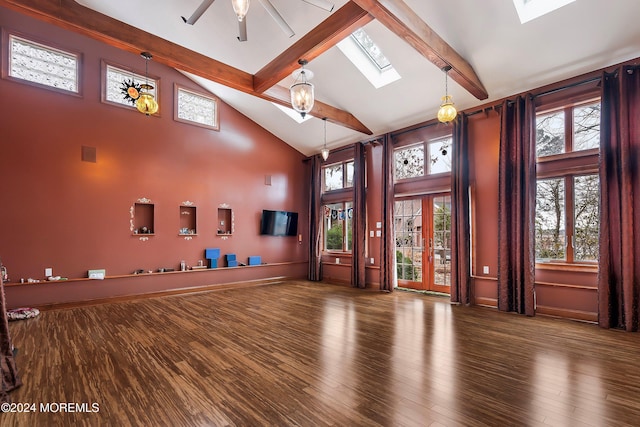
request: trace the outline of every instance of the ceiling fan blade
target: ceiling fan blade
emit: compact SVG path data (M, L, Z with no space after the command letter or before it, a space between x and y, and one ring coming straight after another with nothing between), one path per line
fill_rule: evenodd
M183 16L182 17L183 20L186 24L193 25L212 4L215 0L204 0L192 15L187 19Z
M326 0L302 0L307 3L323 9L331 13L335 6L334 4Z
M243 20L239 22L239 33L238 40L241 42L247 41L247 26L246 22L247 18L246 15Z
M259 0L259 1L284 32L289 37L296 35L292 28L288 25L284 19L269 0Z

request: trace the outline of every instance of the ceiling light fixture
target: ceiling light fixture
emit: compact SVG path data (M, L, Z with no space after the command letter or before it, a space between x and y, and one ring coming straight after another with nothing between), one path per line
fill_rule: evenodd
M448 95L448 72L452 67L448 65L444 67L443 66L442 70L445 74L445 95L442 99L442 103L437 114L438 120L443 123L448 123L452 121L456 118L457 112L453 102L452 97Z
M243 21L243 20L247 13L249 8L250 2L250 0L231 0L234 11L238 17L238 21Z
M153 86L148 84L148 64L152 57L152 55L148 52L142 52L141 55L146 60L145 65L145 84L140 85L141 90L137 99L135 103L137 110L147 115L148 116L154 114L159 110L159 106L154 97L149 91L154 89Z
M322 119L324 123L324 146L322 150L321 151L321 155L324 161L328 160L329 154L329 150L326 145L327 141L327 118L325 117Z
M308 61L301 58L298 62L301 66L301 68L294 71L292 75L295 79L294 83L290 88L291 103L294 110L300 113L303 117L312 110L314 103L314 85L307 81L314 77L311 71L304 68Z

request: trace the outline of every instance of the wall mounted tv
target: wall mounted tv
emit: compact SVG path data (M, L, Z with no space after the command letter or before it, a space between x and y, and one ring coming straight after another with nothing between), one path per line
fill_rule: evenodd
M284 236L293 236L297 235L298 212L279 211L269 210L263 210L262 212L260 232L261 235Z

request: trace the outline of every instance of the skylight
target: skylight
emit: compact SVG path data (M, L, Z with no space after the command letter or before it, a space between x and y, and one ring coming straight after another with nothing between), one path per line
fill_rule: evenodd
M515 6L521 23L522 24L537 18L560 8L575 1L576 0L513 0Z
M275 103L271 103L283 112L292 119L298 123L302 123L312 118L313 116L309 114L306 114L303 118L300 113L297 112L290 108L285 107L281 105Z
M380 88L401 78L400 76L386 57L381 50L363 29L358 29L349 36L336 45L343 53L371 83L376 88Z

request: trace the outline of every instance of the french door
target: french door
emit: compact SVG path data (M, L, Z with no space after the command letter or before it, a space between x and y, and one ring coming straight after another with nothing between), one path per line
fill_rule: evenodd
M396 247L396 266L398 286L421 290L426 290L446 293L450 293L451 269L451 201L449 192L442 194L396 199L394 209L394 227Z

